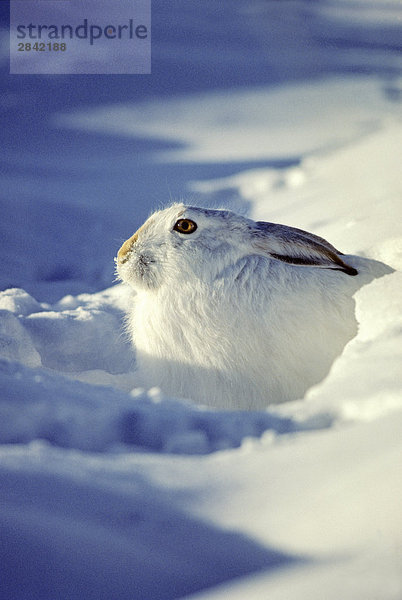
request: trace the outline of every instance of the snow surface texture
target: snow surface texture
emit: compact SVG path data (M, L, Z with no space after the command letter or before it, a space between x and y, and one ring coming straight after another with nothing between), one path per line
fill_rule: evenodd
M52 115L48 119L86 134L113 130L113 135L157 137L168 141L155 147L159 158L151 172L170 173L176 185L184 180L169 157L180 152L180 161L206 161L205 170L186 171L190 203L228 206L253 217L304 228L324 237L343 251L382 260L396 270L360 289L355 296L358 333L347 345L324 381L308 391L304 399L252 413L216 411L136 387L135 355L121 327L130 292L124 285L112 285L112 256L105 240L111 231L114 251L164 199L154 196L142 203L123 193L112 210L102 200L93 212L83 191L101 195L105 180L97 179L107 161L111 160L107 193L121 184L120 155L113 159L114 137L105 156L92 156L70 185L70 174L81 168L71 153L59 168L53 155L41 177L34 171L43 155L33 153L24 165L1 175L2 184L10 184L12 203L3 197L1 263L10 269L1 272L0 325L0 598L9 600L196 599L399 600L402 596L402 449L401 346L402 264L401 87L399 77L340 75L311 80L302 72L303 81L236 91L208 92L100 108ZM395 45L395 14L400 2L359 2L314 2L318 23L327 14L336 26L331 32L346 44L350 27L361 42L350 55L338 45L337 62L367 65L384 64L395 74L398 58L380 44ZM255 25L261 20L268 3L239 3ZM229 149L245 166L225 171L215 168ZM299 22L297 3L286 3L287 15ZM30 218L19 218L25 206L33 206ZM307 53L299 55L307 71ZM70 191L72 206L62 202ZM263 156L266 166L251 163ZM10 151L8 161L18 160Z

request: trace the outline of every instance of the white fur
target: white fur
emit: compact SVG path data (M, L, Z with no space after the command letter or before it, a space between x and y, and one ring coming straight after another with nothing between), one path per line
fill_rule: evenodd
M229 409L261 409L272 403L301 398L309 387L323 379L347 342L356 334L353 294L360 286L387 271L383 264L355 257L343 257L327 242L311 234L283 226L255 222L230 212L204 209L177 204L154 214L120 250L117 263L119 276L136 289L132 309L128 316L129 329L136 349L137 363L142 385L147 387L158 386L168 395L188 398L206 405ZM181 217L197 222L197 230L190 234L179 233L172 228ZM315 264L304 266L289 264L289 260L306 260ZM341 271L343 265L346 270L355 268L360 272L356 277ZM286 255L286 262L277 256Z

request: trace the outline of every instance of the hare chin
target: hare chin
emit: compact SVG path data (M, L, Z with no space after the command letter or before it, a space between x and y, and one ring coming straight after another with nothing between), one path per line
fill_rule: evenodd
M160 285L160 275L155 263L155 260L150 258L145 258L142 256L137 257L131 257L129 260L118 266L118 274L121 279L135 288L150 289L154 289Z

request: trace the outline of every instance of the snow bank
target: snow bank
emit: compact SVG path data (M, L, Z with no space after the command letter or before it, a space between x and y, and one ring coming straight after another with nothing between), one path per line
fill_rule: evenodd
M236 468L229 484L216 486L212 493L214 502L208 504L198 499L195 492L183 505L190 506L193 512L229 528L238 530L290 552L320 559L288 569L247 578L240 583L230 583L219 590L190 597L205 600L249 598L260 600L267 598L288 598L320 600L324 596L328 598L365 599L369 598L398 599L401 589L399 548L401 544L402 520L397 499L401 494L402 478L400 466L402 413L398 413L372 423L299 436L269 449L260 444L245 449L234 458L226 457L225 469L236 461ZM208 468L208 477L213 472L217 476L223 466L217 462ZM197 478L197 485L202 489L205 473Z
M395 15L400 3L337 0L323 3L240 3L232 24L244 28L244 19L256 28L253 50L266 42L264 19L283 11L294 20L279 20L280 40L268 62L271 66L284 54L276 81L287 80L285 85L267 88L265 75L247 90L211 91L143 100L89 110L59 111L51 123L83 135L60 151L59 129L44 137L45 143L58 139L55 154L34 145L31 152L11 144L1 181L11 192L1 199L1 288L13 287L0 293L0 596L9 600L120 599L227 598L319 600L326 598L400 600L402 589L400 551L402 545L401 498L401 271L402 257L400 148L402 144L400 58ZM176 189L187 183L191 203L232 206L255 217L311 230L347 252L361 254L387 263L396 271L364 287L355 295L359 334L349 342L324 381L298 401L253 413L215 411L136 387L135 353L124 334L123 315L131 296L123 285L112 286L113 255L129 229L133 232L153 206L164 202L171 180ZM223 58L212 44L207 53L213 64L248 70L241 46L229 49ZM197 45L187 57L175 38L157 47L158 52L185 65L200 54ZM289 31L297 23L323 35L310 46L298 38L292 46ZM247 169L234 161L228 172L220 167L229 161L264 160L264 168ZM318 55L339 75L319 79ZM185 18L194 25L200 15L186 5ZM368 75L344 75L350 65ZM114 144L121 135L137 146ZM207 80L215 76L209 66L200 74ZM1 101L21 105L19 95ZM256 69L266 70L267 62L260 57ZM88 131L97 136L84 145ZM292 47L284 53L284 40Z
M299 401L253 413L212 411L181 400L166 399L156 390L135 389L134 353L124 335L123 314L131 295L121 284L96 294L70 295L53 304L39 302L19 288L0 293L1 328L0 413L1 547L4 598L107 598L112 596L154 599L181 597L243 575L248 577L193 597L213 600L225 597L318 599L334 598L399 600L401 581L397 547L402 545L399 500L402 490L400 462L402 413L400 365L401 359L401 273L396 271L362 288L355 296L359 332L337 360L327 378ZM349 251L359 251L399 268L401 237L398 200L402 191L396 150L402 134L398 122L389 119L377 130L352 144L287 169L250 171L228 179L193 185L208 203L228 189L253 206L252 215L312 229Z
M56 446L91 451L126 452L130 450L174 453L201 454L238 446L248 437L258 437L269 430L273 433L282 434L309 427L308 422L294 424L291 418L278 416L270 413L218 412L204 409L188 402L164 398L156 388L146 392L135 388L130 395L109 387L98 387L69 379L42 369L30 369L19 364L2 360L0 364L1 415L0 432L0 444L28 443L36 439L46 440Z
M28 447L0 447L0 493L1 501L0 524L1 529L0 548L2 578L0 588L2 598L37 598L43 600L65 599L74 600L85 598L100 600L114 598L148 600L152 598L166 599L183 595L243 574L292 563L292 557L261 545L239 533L226 531L197 518L176 507L171 494L152 483L145 473L130 463L130 457L120 462L100 456L58 450L36 442Z
M272 90L272 87L207 93L190 96L168 98L162 103L158 101L121 105L56 117L55 125L62 127L127 136L145 136L166 139L184 146L181 150L170 149L159 154L159 160L170 161L220 161L298 158L317 151L327 151L376 129L379 121L389 115L402 114L400 105L390 102L385 92L383 80L374 78L332 77L312 82L292 83Z

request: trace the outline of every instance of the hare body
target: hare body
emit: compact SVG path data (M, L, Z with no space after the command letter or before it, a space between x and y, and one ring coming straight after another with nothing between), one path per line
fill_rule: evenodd
M177 204L153 215L120 249L117 262L119 276L136 289L132 310L128 316L128 327L134 343L141 384L147 387L158 386L168 395L187 398L210 406L228 409L262 409L270 404L301 398L309 387L323 379L347 342L357 333L353 294L363 284L385 270L376 263L355 257L343 257L326 241L309 233L279 225L255 222L230 212L204 209Z

